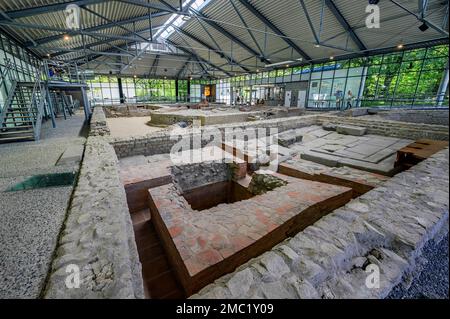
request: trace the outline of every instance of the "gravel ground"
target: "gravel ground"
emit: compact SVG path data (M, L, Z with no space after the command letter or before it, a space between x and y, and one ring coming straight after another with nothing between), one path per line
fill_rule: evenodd
M437 244L431 241L429 244L424 247L423 256L428 262L419 276L414 279L409 289L405 291L400 285L394 288L388 298L391 299L449 299L449 238L448 234Z
M113 137L122 137L141 136L156 132L162 130L162 128L152 127L148 126L146 123L150 121L150 117L135 117L131 118L107 118L108 127L110 128L112 138Z

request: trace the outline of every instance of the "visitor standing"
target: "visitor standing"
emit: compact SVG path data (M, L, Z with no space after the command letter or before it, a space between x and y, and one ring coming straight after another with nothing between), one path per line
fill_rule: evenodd
M353 100L354 98L353 94L351 90L349 90L347 94L347 104L346 109L351 109L352 107Z

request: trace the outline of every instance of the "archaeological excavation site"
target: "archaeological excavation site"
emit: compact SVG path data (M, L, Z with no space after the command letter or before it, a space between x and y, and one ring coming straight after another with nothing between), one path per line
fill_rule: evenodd
M274 299L449 299L449 126L448 1L255 0L69 1L0 2L0 299L133 299L182 300L187 303L201 300Z

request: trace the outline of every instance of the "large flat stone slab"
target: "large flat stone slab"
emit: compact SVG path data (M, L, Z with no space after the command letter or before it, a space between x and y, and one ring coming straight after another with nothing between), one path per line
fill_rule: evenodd
M367 129L363 127L359 127L346 125L338 125L336 128L336 132L340 133L341 134L357 136L362 136L366 134L367 130Z

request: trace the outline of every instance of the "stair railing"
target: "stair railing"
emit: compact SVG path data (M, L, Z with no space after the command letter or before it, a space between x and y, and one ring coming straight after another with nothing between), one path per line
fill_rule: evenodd
M2 111L0 114L0 129L1 129L5 126L6 126L4 122L5 120L5 116L8 111L8 109L10 106L12 102L12 100L15 94L15 92L17 85L17 81L13 80L12 83L11 87L8 93L7 99L6 100Z
M6 64L4 69L2 68L0 68L0 87L2 86L4 82L8 79L11 80L11 71L13 66L11 62L9 60Z
M34 136L36 141L39 140L42 121L42 116L45 100L45 96L43 90L43 85L41 77L43 73L43 68L41 64L36 71L35 76L35 82L33 87L32 96L32 100L29 106L28 111L31 116L36 109L36 117L35 121L31 121L33 128ZM37 95L39 91L39 96Z

